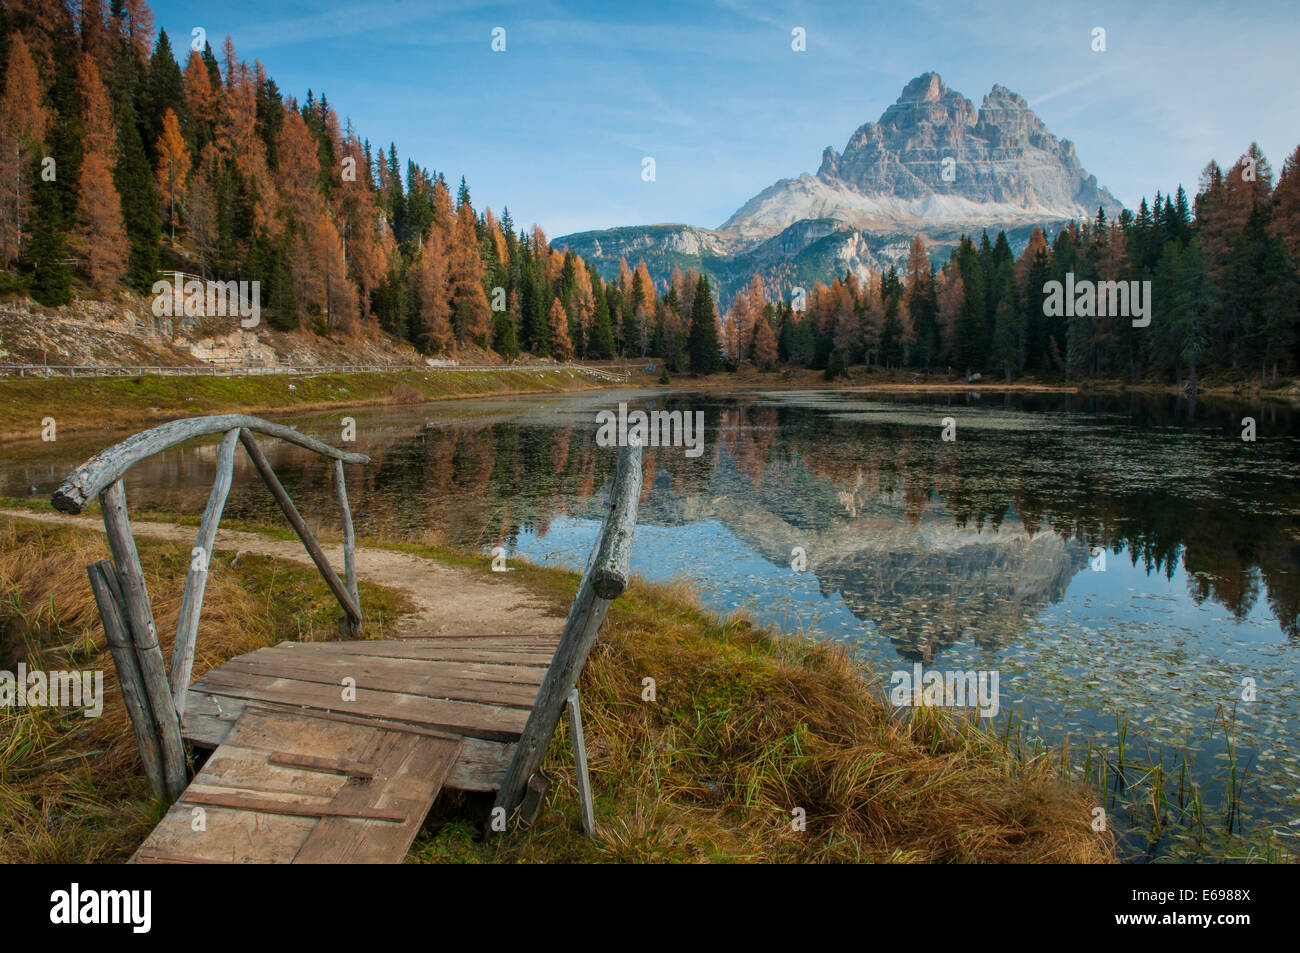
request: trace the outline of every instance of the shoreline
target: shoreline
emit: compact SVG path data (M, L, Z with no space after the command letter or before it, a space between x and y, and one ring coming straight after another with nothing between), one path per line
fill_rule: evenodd
M545 766L557 779L534 826L484 840L473 834L473 806L455 798L439 799L406 862L616 862L978 861L1114 863L1114 836L1087 825L1093 795L1083 783L1067 780L1055 758L1026 758L993 734L943 709L919 709L907 720L895 718L860 665L839 647L775 635L741 615L720 616L703 609L687 588L636 579L614 606L583 676L584 717L602 836L595 841L583 835L573 794L573 760L566 733L557 733ZM139 769L81 565L103 548L102 532L75 518L18 511L0 515L0 576L13 592L12 606L0 607L0 619L49 601L50 613L33 618L26 657L37 664L79 629L78 667L104 667L109 707L88 732L65 731L55 710L31 708L0 716L26 719L42 744L10 768L16 783L2 794L12 830L4 837L7 860L118 862L148 833L156 809ZM234 527L213 552L213 608L204 614L196 676L229 658L281 639L332 640L334 607L314 568L286 552L297 545L264 528ZM440 547L360 541L373 565L361 576L368 637L391 638L424 609L410 598L411 580L389 580L393 561L426 568L423 593L441 608L482 603L482 592L527 594L527 605L512 607L559 626L577 583L577 573L519 561L506 576L492 572L486 558ZM160 597L184 580L191 540L183 527L141 516L135 522L141 554ZM39 822L39 804L64 804L57 838ZM167 643L176 606L158 601L160 637ZM659 684L657 701L642 698L642 677L651 672ZM80 799L84 773L96 778L93 804ZM790 824L791 809L807 806L807 831ZM307 609L308 631L285 623ZM250 531L263 537L257 551L245 548Z
M750 368L698 377L679 373L665 385L654 374L634 374L622 382L602 382L565 368L524 369L503 366L500 370L466 373L442 368L377 372L236 377L166 376L83 378L0 378L0 443L39 439L44 418L53 416L61 433L84 434L145 429L181 417L230 412L259 415L306 414L371 407L412 405L467 398L633 388L674 392L825 391L864 394L1020 394L1167 397L1187 396L1176 385L1103 379L1074 383L1028 380L1011 382L932 380L871 380L874 373L826 382L820 372L802 369L762 372ZM1263 387L1214 380L1200 387L1198 397L1242 403L1276 403L1300 408L1300 381L1292 379ZM105 412L112 414L112 426L104 426Z
M461 372L439 368L411 371L234 377L176 376L22 379L0 378L0 442L40 439L43 419L54 416L59 433L86 433L146 429L177 418L231 412L256 415L319 412L388 405L409 405L464 398L593 390L608 386L578 372L561 367L538 370L504 367L498 371ZM105 427L104 414L112 413L112 424Z

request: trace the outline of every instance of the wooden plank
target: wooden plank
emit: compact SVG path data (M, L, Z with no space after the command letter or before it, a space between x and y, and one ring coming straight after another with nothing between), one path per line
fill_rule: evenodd
M351 778L371 779L375 777L375 769L371 766L355 761L343 759L305 755L283 752L275 752L268 756L267 760L270 765L302 768L321 773L342 775Z
M361 725L398 726L405 730L445 738L448 733L413 724L332 712L283 708L267 702L249 703L242 699L219 696L222 712L218 713L215 702L210 696L191 690L188 703L184 737L192 743L206 748L217 748L230 736L237 719L249 707L302 714L307 713L313 717ZM444 787L458 790L492 792L499 788L515 747L512 743L478 738L465 734L461 752Z
M341 774L313 771L301 767L271 764L272 753L228 742L214 752L186 791L220 789L257 793L270 796L291 796L322 799L327 804L347 782L347 777Z
M241 428L282 439L330 458L350 463L369 463L369 456L341 451L285 426L242 414L228 414L188 418L169 422L152 429L138 433L90 458L68 476L52 496L51 501L56 510L74 515L81 512L85 505L118 480L133 465L148 457L194 438Z
M165 798L167 793L158 738L140 672L138 659L126 628L117 594L117 578L111 561L103 560L87 566L89 580L103 624L106 638L117 672L122 695L142 759L146 777L156 798Z
M517 707L531 707L537 693L537 685L452 677L426 672L424 668L432 663L407 660L354 658L306 658L293 662L251 653L224 663L220 668L222 672L256 674L340 686L343 678L353 678L358 688L418 695L429 697L501 704Z
M250 708L255 717L240 718L225 743L270 753L310 756L327 751L334 757L361 762L373 742L376 726L321 717L315 712L285 707L274 708L255 705Z
M184 739L192 744L208 748L215 748L223 742L244 710L246 704L243 700L227 698L216 699L191 687L187 695L187 708L182 730Z
M183 716L187 690L191 678L198 626L212 552L220 519L233 479L235 447L239 431L235 428L226 432L218 448L215 479L200 524L195 546L199 551L201 566L193 566L193 559L187 575L172 653L169 678L175 707L179 716Z
M357 687L355 700L343 702L340 687L290 679L222 671L218 669L205 675L195 686L205 693L319 709L387 718L401 722L410 722L498 740L515 740L529 717L527 709L451 700L433 699L411 694L375 691Z
M452 659L430 658L414 657L381 650L377 653L359 652L335 652L332 644L318 652L313 648L307 654L318 658L376 660L385 659L402 664L418 664L431 675L518 684L540 685L545 673L544 666L468 661ZM295 663L295 650L280 651L280 646L256 650L241 657L273 658ZM298 652L308 647L299 645Z
M367 863L400 861L407 852L460 751L460 742L390 731L388 738L397 737L399 741L375 757L383 784L350 785L340 792L333 804L340 814L325 817L317 824L294 859L294 863ZM354 819L343 814L348 811L405 811L415 822L399 826Z
M300 538L325 581L346 612L353 625L359 627L361 620L360 608L334 570L314 536L275 474L269 462L248 429L240 429L240 440L255 467L293 528Z
M174 800L185 788L188 768L180 732L179 719L169 685L143 572L130 526L123 484L118 480L102 493L100 498L102 514L109 546L112 552L127 624L136 650L141 678L159 741L164 781L168 797Z
M610 600L619 594L626 581L642 479L640 446L626 446L620 451L616 476L611 492L611 507L603 525L599 541L580 583L569 613L560 643L550 664L498 795L496 806L503 807L508 815L514 812L524 795L530 779L540 768L569 694L573 690L608 610Z
M290 863L318 821L315 817L254 813L226 808L182 804L178 802L172 806L162 821L139 848L131 860L137 863L147 863L153 855L193 857L197 863ZM193 831L196 807L201 809L205 830Z
M487 635L470 632L440 632L428 635L406 637L405 641L462 639L481 640L526 640L549 641L553 643L558 643L560 633L508 633Z
M406 823L409 818L408 812L361 807L356 808L282 799L271 797L260 797L236 793L219 793L191 788L184 793L181 803L220 807L265 814L279 814L292 816L361 818L396 823Z
M545 668L551 661L552 653L538 650L480 649L470 647L448 646L403 645L401 640L378 642L328 643L328 650L343 655L367 655L379 657L451 661L480 662L537 667Z

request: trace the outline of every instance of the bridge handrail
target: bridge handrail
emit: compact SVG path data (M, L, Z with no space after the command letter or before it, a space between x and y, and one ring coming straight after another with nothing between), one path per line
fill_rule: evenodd
M620 449L608 512L592 550L566 620L563 632L501 785L496 802L509 817L520 804L532 778L540 768L568 698L575 692L576 684L611 603L623 591L629 581L631 553L642 484L642 450L640 444L630 444ZM580 783L585 782L585 767L580 769Z
M78 514L90 501L123 476L128 469L142 460L193 438L240 428L285 440L327 457L347 463L369 463L369 456L341 451L286 426L243 414L226 414L175 420L133 435L125 440L96 454L71 473L55 491L51 500L56 509L69 514Z
M197 632L211 556L222 511L233 480L235 445L240 442L344 611L341 626L344 636L360 636L362 620L355 560L355 537L344 477L344 463L369 463L366 454L344 452L282 425L242 414L225 414L172 421L134 435L98 453L72 472L52 495L52 503L60 512L79 514L91 498L98 497L112 558L89 565L87 571L150 784L157 796L175 800L185 788L188 768L180 731L193 666ZM145 579L129 521L123 476L133 464L188 440L222 432L216 475L200 524L185 585L169 669L164 663ZM255 432L282 439L333 460L333 484L342 524L346 582L340 579L255 440Z

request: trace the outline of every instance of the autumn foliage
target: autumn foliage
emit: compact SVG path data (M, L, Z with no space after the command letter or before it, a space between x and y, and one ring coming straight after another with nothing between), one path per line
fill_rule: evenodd
M476 211L463 178L454 198L445 178L408 161L403 168L394 145L377 149L310 89L303 103L282 92L260 63L243 61L229 36L218 52L183 47L183 64L144 0L8 3L0 8L0 254L7 279L48 305L64 303L74 291L103 296L124 285L146 293L162 271L179 270L215 279L258 281L263 313L274 327L351 335L387 332L431 354L481 346L512 355L522 348L559 357L612 355L615 347L606 286L585 261L550 245L540 228L517 232L508 212Z

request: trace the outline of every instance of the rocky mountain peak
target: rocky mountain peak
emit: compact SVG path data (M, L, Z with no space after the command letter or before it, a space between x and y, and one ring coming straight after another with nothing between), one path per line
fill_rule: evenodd
M904 88L897 101L898 104L913 102L932 102L940 100L949 90L938 73L932 72L926 72L910 81Z
M910 229L940 224L971 228L1091 219L1100 205L1113 217L1122 206L1083 169L1070 142L1056 138L1018 93L995 84L978 108L960 93L947 86L936 72L926 72L908 82L895 102L879 118L856 129L841 152L827 147L816 175L783 180L748 202L719 229L747 240L767 238L804 218L835 218L863 231Z
M1099 206L1113 219L1123 208L1082 166L1071 141L1055 137L1020 94L995 84L977 106L931 71L911 79L878 119L856 128L841 151L826 146L817 172L779 180L750 199L715 231L676 226L613 230L595 247L596 235L565 236L580 254L609 246L608 268L618 265L614 247L657 261L665 276L686 244L715 257L714 274L733 273L739 285L758 269L789 269L789 262L805 262L805 283L850 269L878 268L905 260L912 236L922 236L932 251L954 246L961 236L1005 230L1016 249L1038 225L1051 232L1069 220L1092 221Z

